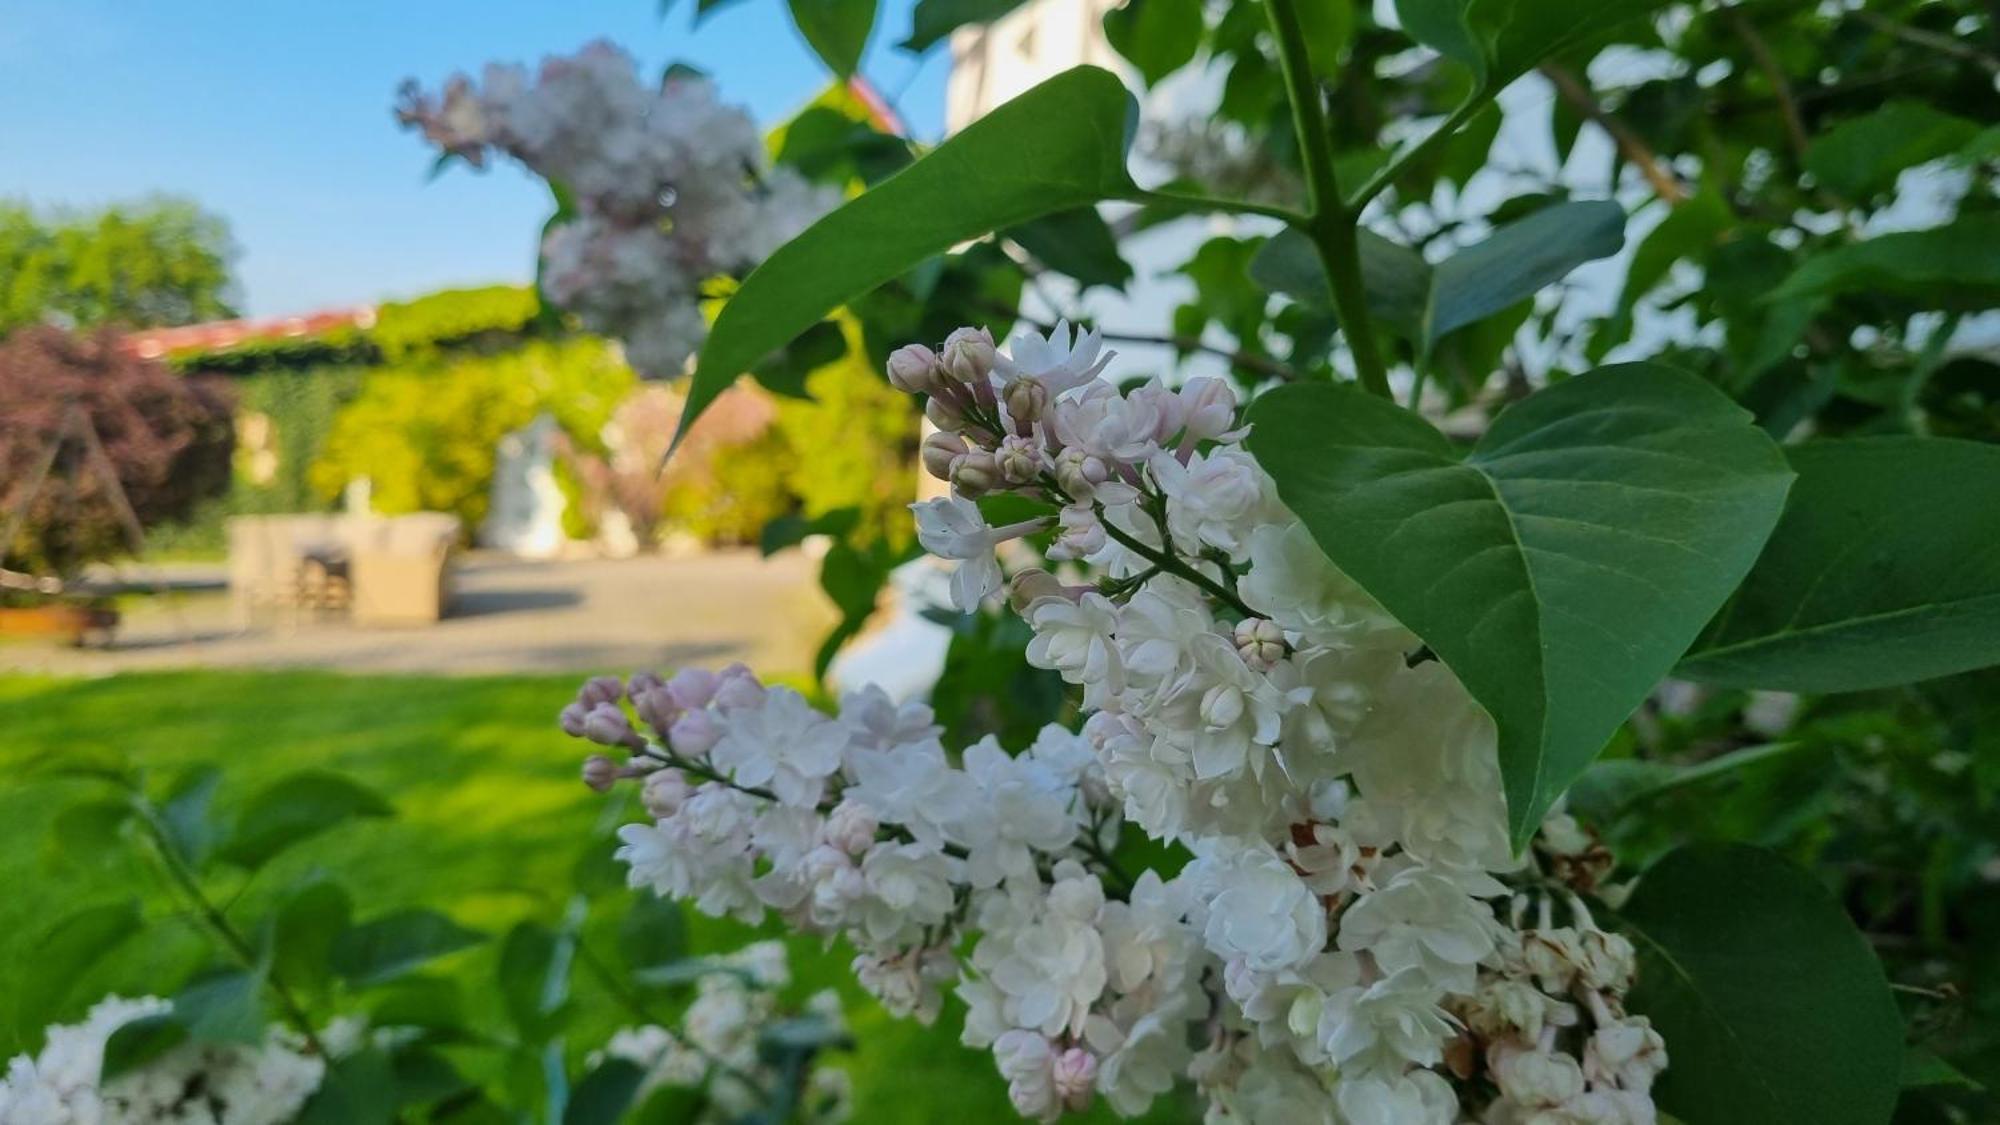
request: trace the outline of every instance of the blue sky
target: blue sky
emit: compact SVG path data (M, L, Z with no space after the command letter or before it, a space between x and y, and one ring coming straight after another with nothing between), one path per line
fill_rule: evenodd
M389 115L395 88L407 76L434 88L450 74L496 60L531 62L605 36L628 48L650 69L679 58L711 72L729 99L747 105L762 124L774 122L819 92L829 76L796 36L778 0L739 0L692 27L693 0L680 0L662 17L656 0L347 0L336 3L274 3L269 0L0 0L0 198L85 207L162 191L191 196L229 221L238 245L239 298L249 314L271 315L408 296L451 285L524 280L531 276L535 237L551 205L541 185L510 166L476 174L461 167L427 183L430 155L418 137L399 130ZM940 132L947 58L942 46L920 61L889 46L907 29L911 0L883 0L865 70L922 137Z

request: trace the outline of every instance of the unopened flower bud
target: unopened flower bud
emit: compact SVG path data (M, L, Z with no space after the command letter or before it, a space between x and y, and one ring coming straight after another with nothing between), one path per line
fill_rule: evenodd
M620 746L638 749L645 745L644 740L635 731L625 713L615 704L606 702L595 705L585 717L583 737L605 746Z
M600 704L615 703L624 697L624 683L615 676L598 676L590 679L579 690L576 700L587 708L593 708Z
M564 707L559 714L558 723L563 732L571 737L580 738L586 737L586 721L590 708L580 702L572 702Z
M680 708L675 704L672 694L664 684L632 693L633 706L641 721L649 728L664 735L680 712Z
M1032 604L1045 598L1067 596L1066 588L1053 574L1041 568L1028 568L1019 572L1012 581L1009 592L1010 606L1018 613L1025 613Z
M1072 497L1080 500L1089 498L1097 486L1109 478L1110 470L1102 459L1071 446L1062 450L1054 459L1054 474L1060 487Z
M999 466L993 454L983 449L974 449L957 459L951 468L950 481L960 494L968 498L976 498L992 490L1001 480Z
M1031 376L1022 376L1007 383L1003 389L1002 400L1011 419L1018 423L1032 424L1040 420L1047 406L1048 394L1046 385L1040 380Z
M1201 700L1200 713L1203 722L1212 730L1227 729L1239 721L1245 710L1245 701L1240 690L1226 684L1218 684L1208 689Z
M1283 631L1275 622L1265 618L1246 618L1235 625L1234 638L1239 653L1247 665L1258 671L1268 671L1284 659L1286 647Z
M744 664L737 662L725 667L719 674L714 696L714 704L725 711L761 705L764 695L764 687L753 672Z
M1184 425L1188 435L1198 440L1212 440L1231 430L1236 422L1236 394L1223 380L1210 376L1198 376L1189 380L1180 388L1178 395L1184 416Z
M647 775L642 788L642 801L649 814L659 820L675 815L693 792L693 788L680 770L664 767Z
M824 829L824 836L827 843L851 855L860 855L874 845L879 823L873 812L866 806L850 800L844 800L828 814Z
M1523 959L1527 968L1548 992L1558 994L1565 992L1575 976L1581 956L1576 932L1568 926L1531 931L1524 934L1522 940Z
M962 437L953 432L941 431L926 436L922 443L920 457L925 470L939 480L950 480L953 465L968 452L968 446Z
M933 392L940 369L939 357L927 347L920 344L910 344L895 350L888 359L887 376L891 385L906 393L917 394L929 394Z
M673 702L679 709L690 710L704 708L712 701L719 683L719 676L707 668L694 667L677 672L665 686Z
M931 397L925 405L925 414L928 420L941 431L955 433L965 428L967 421L957 406L942 397Z
M704 710L688 711L674 721L668 732L669 742L675 752L689 758L697 758L705 756L721 738L722 732L721 726L710 712Z
M1065 1109L1076 1113L1086 1109L1093 1097L1098 1064L1097 1057L1083 1047L1071 1047L1056 1056L1051 1071L1056 1094Z
M1043 464L1043 451L1039 445L1027 439L1016 436L1009 436L1002 441L995 458L1000 477L1009 485L1019 486L1031 482L1040 474Z
M615 761L609 757L601 754L593 754L586 759L582 767L581 775L585 785L597 793L606 793L612 789L619 777L619 767Z
M987 329L966 327L955 330L945 340L940 358L943 372L955 380L967 384L983 383L989 376L997 358L997 349L991 334Z

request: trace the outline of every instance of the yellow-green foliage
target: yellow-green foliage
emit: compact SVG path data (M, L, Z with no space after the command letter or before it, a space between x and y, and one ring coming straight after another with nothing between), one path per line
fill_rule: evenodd
M664 527L714 543L756 543L764 524L793 509L794 500L787 486L798 455L782 432L775 425L760 436L741 445L711 451L714 464L710 470L689 474L689 478L669 489L663 499Z
M368 334L387 362L394 363L418 356L438 347L474 343L486 338L508 342L525 331L541 311L536 291L527 286L492 286L484 288L442 291L405 302L384 303L377 311L376 320Z
M472 527L485 515L499 440L547 410L579 446L593 448L606 419L635 384L634 376L606 343L590 337L554 342L532 342L507 353L369 371L357 397L340 412L324 451L311 470L311 484L322 497L332 498L354 477L371 478L375 508L386 513L430 510L455 512Z
M895 391L869 362L855 326L849 323L849 350L843 358L810 374L806 386L814 401L780 399L777 427L795 453L783 481L808 517L849 506L863 509L862 528L899 543L914 532L907 506L914 497L916 478L914 453L918 437L918 414L912 397Z

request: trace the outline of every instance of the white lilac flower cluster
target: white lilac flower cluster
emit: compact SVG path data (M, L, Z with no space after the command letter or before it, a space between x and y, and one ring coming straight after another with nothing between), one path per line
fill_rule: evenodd
M584 775L597 788L641 778L652 822L623 830L631 880L715 913L754 919L773 909L804 931L847 937L861 981L893 1010L930 1020L954 977L968 1044L991 1047L1020 1112L1046 1121L1100 1098L1129 1116L1185 1078L1204 1094L1210 1123L1318 1122L1370 1125L1652 1123L1651 1083L1667 1062L1661 1038L1622 1005L1635 971L1632 945L1594 925L1581 897L1609 874L1609 855L1567 816L1552 817L1526 857L1509 849L1493 724L1446 668L1328 561L1245 449L1234 392L1217 379L1115 388L1096 336L1058 330L997 348L987 332L963 328L937 349L904 347L890 359L890 381L929 400L924 462L953 494L916 505L920 542L956 565L952 597L968 611L1003 589L1035 633L1027 657L1079 687L1088 717L1079 735L1052 726L1018 757L988 739L953 756L924 707L856 691L831 715L741 669L590 682L562 717L565 730L629 755L591 758ZM1173 877L1122 875L1111 851L1124 822L1193 855ZM1046 502L1055 514L994 528L974 501L1003 490ZM1024 567L1007 582L998 554L1044 533L1062 574Z
M643 1070L637 1101L663 1087L698 1088L705 1092L702 1114L689 1125L742 1121L768 1106L774 1091L789 1078L759 1045L785 1018L776 996L791 980L784 944L765 940L713 961L697 982L697 995L683 1014L678 1030L651 1024L619 1030L599 1056L627 1060ZM813 1125L829 1125L849 1119L852 1090L845 1070L815 1065L797 1092L796 1120ZM816 1042L844 1035L844 1017L837 994L827 989L807 999L804 1018L812 1022Z
M118 1029L133 1021L170 1012L171 1002L151 997L131 1000L113 996L96 1003L82 1023L50 1027L40 1054L15 1056L0 1083L0 1125L280 1125L293 1120L320 1084L325 1071L325 1060L310 1051L297 1033L274 1025L257 1044L225 1045L184 1042L130 1072L102 1081L106 1043Z
M548 231L542 244L542 287L549 300L579 316L587 329L621 340L632 367L649 378L677 376L707 333L701 307L702 285L717 276L743 274L839 202L839 192L811 184L787 169L769 166L758 129L744 110L720 102L713 84L697 76L670 73L656 89L641 83L635 59L612 43L598 41L572 56L547 58L534 75L522 66L489 64L479 82L455 75L436 97L407 82L400 93L396 117L447 154L483 168L491 149L506 153L570 195L576 214Z

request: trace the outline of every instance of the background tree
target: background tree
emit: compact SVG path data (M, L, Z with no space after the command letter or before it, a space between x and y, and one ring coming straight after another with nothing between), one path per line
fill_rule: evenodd
M180 325L236 315L229 264L236 253L225 221L186 199L162 196L89 213L37 212L23 204L0 202L0 335L30 324L47 323L78 329L112 326L131 328Z

